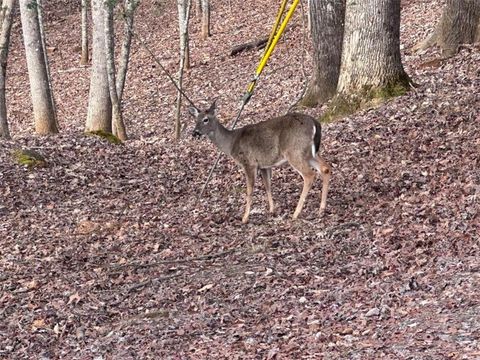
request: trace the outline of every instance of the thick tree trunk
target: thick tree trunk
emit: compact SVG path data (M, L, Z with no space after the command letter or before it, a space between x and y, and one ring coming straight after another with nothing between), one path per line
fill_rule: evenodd
M312 39L314 50L314 69L313 76L309 84L305 96L300 103L305 106L315 106L328 100L335 95L338 81L341 60L345 13L345 0L310 0L309 3Z
M92 0L93 39L92 44L92 66L89 96L89 100L87 118L85 130L88 132L93 131L99 131L112 132L112 106L110 96L107 70L107 66L104 25L106 13L103 0Z
M381 88L400 84L408 87L409 79L405 72L401 61L399 36L400 30L400 0L365 0L360 2L356 0L347 0L346 10L345 29L341 67L337 91L342 94L349 94L372 88Z
M480 42L480 0L447 0L442 16L433 34L425 40L416 45L413 49L415 51L420 50L424 50L434 45L438 45L442 49L443 57L451 57L457 53L461 44L470 44Z
M6 100L5 92L7 63L10 39L10 33L14 9L16 5L16 0L3 0L1 12L1 17L2 21L1 25L0 42L0 138L4 138L9 139L10 137L7 115Z
M20 0L20 9L23 33L27 62L35 123L36 132L40 134L49 134L58 132L54 109L45 60L45 56L42 41L38 16L38 4L33 0Z
M400 0L346 0L345 27L340 72L337 87L337 93L330 103L329 108L322 118L325 122L337 117L348 115L363 107L376 105L388 98L404 94L410 88L410 80L404 69L401 61L399 36L400 30Z
M88 0L82 0L81 3L81 54L80 65L87 65L89 61L88 37Z
M106 52L107 68L108 82L110 95L112 106L112 133L123 141L127 140L127 136L123 120L121 106L117 92L115 71L114 38L113 15L113 3L109 2L105 2L106 13L105 20L105 36Z

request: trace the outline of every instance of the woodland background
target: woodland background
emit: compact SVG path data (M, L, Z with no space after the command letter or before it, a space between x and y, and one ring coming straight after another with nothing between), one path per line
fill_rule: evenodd
M479 242L480 225L479 48L464 46L458 55L438 63L438 49L414 53L409 50L432 31L442 11L443 1L403 1L401 35L404 68L418 86L404 96L323 126L322 154L334 167L326 215L318 220L319 180L310 195L299 221L290 220L302 183L297 173L287 167L274 172L272 186L277 208L275 216L267 215L262 186L256 187L253 211L248 225L240 224L245 177L231 160L222 160L203 199L197 196L216 153L210 142L191 139L192 124L185 107L181 141L172 140L176 91L135 39L124 97L124 114L131 139L119 146L83 134L88 99L89 67L79 67L80 9L65 1L45 1L47 43L56 49L49 55L61 134L44 138L33 134L28 80L19 20L13 24L7 83L7 99L12 140L0 140L0 358L187 359L227 358L331 359L406 358L425 359L474 359L480 357ZM212 38L200 41L198 16L191 19L191 69L185 75L184 88L199 106L218 97L219 117L225 121L232 119L261 54L252 50L230 58L231 47L268 34L276 9L270 1L212 2ZM246 124L284 113L300 95L311 67L311 46L299 11L276 49L239 124ZM136 30L172 74L178 68L178 22L174 1L143 1L136 16ZM46 158L47 167L32 169L16 164L11 154L16 148L33 148ZM318 117L323 108L305 110Z

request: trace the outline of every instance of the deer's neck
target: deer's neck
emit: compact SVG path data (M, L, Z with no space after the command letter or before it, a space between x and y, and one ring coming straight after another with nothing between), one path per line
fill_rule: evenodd
M221 151L228 155L231 155L233 142L235 137L235 132L227 129L222 124L218 123L218 125L215 131L209 134L210 139Z

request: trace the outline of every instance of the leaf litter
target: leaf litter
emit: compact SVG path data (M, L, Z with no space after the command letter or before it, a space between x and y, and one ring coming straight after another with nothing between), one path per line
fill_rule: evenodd
M405 96L391 100L378 109L369 109L345 119L324 125L323 152L334 168L326 215L318 220L320 183L315 184L299 221L290 221L301 187L301 178L286 167L273 173L273 195L278 209L268 216L263 187L257 185L250 224L241 225L244 178L233 162L223 157L203 199L197 196L216 153L208 141L193 141L190 134L193 125L183 109L184 133L178 144L172 140L175 91L135 40L124 105L130 138L122 147L82 134L88 95L89 69L76 66L79 56L75 52L79 8L54 8L56 2L46 4L48 44L59 49L50 55L61 130L59 136L43 137L33 135L28 83L18 20L13 27L7 86L8 107L13 141L0 141L0 358L120 358L193 359L216 358L302 359L429 358L474 359L480 355L479 287L480 179L479 149L480 55L478 47L464 47L458 55L435 66L421 66L440 55L435 48L416 55L408 50L433 29L444 2L405 1L402 10L402 46L405 67L418 86ZM261 52L245 52L235 57L227 56L232 46L265 36L276 10L269 2L213 2L213 37L205 43L199 40L199 16L192 18L191 31L192 69L186 74L185 87L192 99L202 107L217 96L222 120L232 119ZM302 16L299 11L269 64L240 122L246 124L285 112L301 93L305 81L300 67L311 69L310 44L303 36ZM171 72L176 72L178 45L174 3L153 1L142 4L137 17L138 31ZM33 149L46 158L47 166L33 169L16 164L11 153L20 148ZM322 109L305 110L319 116Z

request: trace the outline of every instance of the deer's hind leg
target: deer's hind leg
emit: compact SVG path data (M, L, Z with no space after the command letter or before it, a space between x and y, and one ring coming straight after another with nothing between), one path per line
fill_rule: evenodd
M301 175L304 181L303 189L301 194L295 211L293 215L293 219L297 219L303 208L305 200L313 184L315 177L315 171L311 167L309 163L300 159L299 161L291 160L289 158L289 162L294 169L298 171Z
M245 172L247 185L246 198L246 205L244 214L242 220L243 223L247 223L249 218L250 211L252 203L252 196L255 179L257 170L256 166L244 166L244 170Z
M311 165L321 174L322 180L322 186L321 201L319 213L321 217L325 211L328 193L329 188L329 184L331 176L331 167L321 156L317 154L315 158L310 161Z
M260 172L265 186L268 204L269 204L269 212L272 213L274 212L274 204L271 192L271 178L272 172L271 168L263 168L265 169L260 169Z

